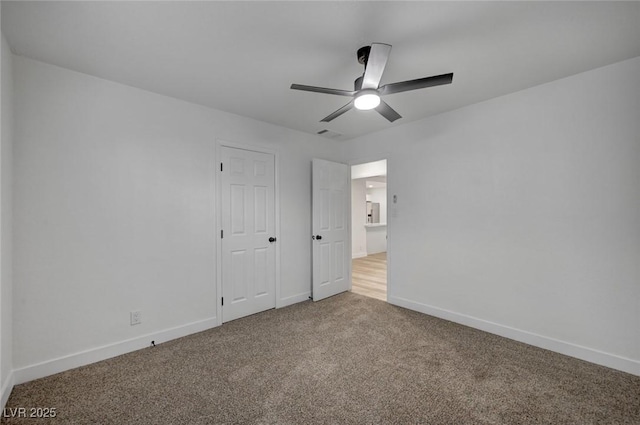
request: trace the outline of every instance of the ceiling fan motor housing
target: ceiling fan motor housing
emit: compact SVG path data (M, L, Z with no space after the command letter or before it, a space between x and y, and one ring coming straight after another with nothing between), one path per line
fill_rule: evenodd
M371 50L371 46L364 46L357 50L357 56L358 62L364 66L366 71L366 68ZM359 91L362 89L362 85L364 77L364 73L363 75L357 78L354 82L354 91Z
M371 49L371 46L365 46L360 48L357 52L357 56L358 62L366 67Z

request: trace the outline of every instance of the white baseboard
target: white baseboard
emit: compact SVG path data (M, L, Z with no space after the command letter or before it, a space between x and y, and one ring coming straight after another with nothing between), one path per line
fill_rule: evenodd
M310 291L288 297L280 299L278 305L277 303L277 308L281 308L301 302L309 300L311 293Z
M361 258L366 257L367 256L367 252L359 252L357 253L352 253L352 259Z
M9 375L2 384L1 390L1 398L0 402L1 404L1 408L4 409L12 390L14 386L14 375L13 371L10 371Z
M156 345L165 342L212 328L217 326L217 317L207 319L168 329L151 333L145 335L87 350L39 363L13 370L13 378L16 385L36 379L107 359L144 348L149 347L151 340L155 341Z
M514 340L600 365L640 376L640 361L623 357L582 346L502 325L473 317L394 296L388 296L388 303L471 327Z

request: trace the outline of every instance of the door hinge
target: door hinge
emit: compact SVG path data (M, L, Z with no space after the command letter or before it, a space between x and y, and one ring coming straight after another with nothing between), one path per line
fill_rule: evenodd
M222 173L223 169L223 164L221 161L220 166L220 170Z
M222 296L221 301L222 307L224 304L224 296L223 298Z
M221 230L221 240L224 236L223 235L223 230Z

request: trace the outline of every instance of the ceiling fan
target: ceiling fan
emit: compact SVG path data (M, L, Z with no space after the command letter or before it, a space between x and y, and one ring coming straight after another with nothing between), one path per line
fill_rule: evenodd
M353 108L364 110L374 109L389 121L393 122L401 117L398 113L379 97L385 95L452 83L453 73L445 74L400 82L388 84L380 87L379 84L391 50L391 45L380 43L374 43L370 46L365 46L357 50L358 62L364 65L365 70L363 75L357 78L354 83L354 91L318 87L296 84L291 84L291 89L321 93L350 97L354 98L350 102L321 120L321 122L329 122Z

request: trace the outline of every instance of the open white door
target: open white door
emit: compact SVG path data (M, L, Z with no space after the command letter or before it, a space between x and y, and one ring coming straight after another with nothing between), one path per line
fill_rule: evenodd
M313 257L312 300L317 301L350 289L350 252L349 241L350 171L348 165L319 159L312 159L312 231Z

